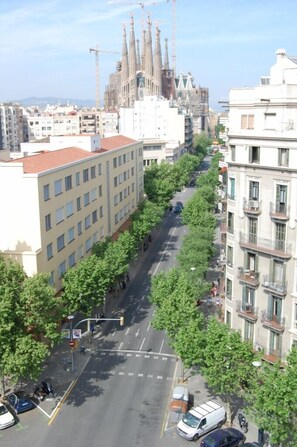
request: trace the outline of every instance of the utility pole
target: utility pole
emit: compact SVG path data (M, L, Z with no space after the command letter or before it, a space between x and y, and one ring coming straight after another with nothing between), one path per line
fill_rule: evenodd
M106 50L99 49L99 47L97 44L96 48L90 48L89 51L90 53L94 53L95 55L96 69L96 109L99 110L100 106L100 81L99 62L99 53L106 53L115 54L119 54L119 52L117 52Z

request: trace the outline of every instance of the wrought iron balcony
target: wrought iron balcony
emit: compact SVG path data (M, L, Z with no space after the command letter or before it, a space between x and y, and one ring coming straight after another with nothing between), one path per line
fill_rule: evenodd
M270 202L270 217L273 219L284 220L288 220L290 216L290 206L286 205L288 204L280 203L276 203Z
M260 282L259 281L259 272L253 271L248 269L244 269L244 267L238 267L237 277L240 281L254 286L258 286Z
M248 235L240 233L239 243L242 248L252 249L256 251L274 256L277 256L281 258L287 259L291 258L291 252L292 248L291 244L287 244L282 240L272 240L258 237L253 234Z
M236 301L236 310L240 316L241 316L254 321L258 319L258 307L255 307L253 304L242 301Z
M261 201L243 198L243 211L248 214L259 215L261 212Z
M272 329L279 332L283 332L285 329L285 321L286 321L285 317L279 317L278 315L274 315L266 310L261 311L261 321L263 325Z
M263 278L263 287L267 289L271 292L275 294L282 295L286 295L287 293L287 281L277 281L272 277L268 275L264 275Z

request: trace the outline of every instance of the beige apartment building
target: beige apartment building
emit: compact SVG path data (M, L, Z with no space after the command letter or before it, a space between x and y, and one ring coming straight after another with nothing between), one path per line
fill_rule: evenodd
M256 350L263 352L263 358L271 362L278 360L284 361L293 344L297 344L297 260L296 244L297 200L297 58L289 57L283 49L276 52L276 63L271 67L270 76L262 77L260 85L252 88L231 89L229 99L229 111L228 154L226 158L228 165L227 228L225 284L225 321L233 328L241 332L243 339L251 342Z
M66 270L78 263L80 259L89 254L93 244L108 236L112 236L126 226L130 216L136 209L138 204L143 198L143 150L142 143L120 135L101 140L98 135L80 135L76 137L65 137L65 147L42 151L38 148L39 153L19 159L0 163L0 206L2 217L0 221L0 252L2 256L19 261L29 276L38 272L48 272L51 276L51 282L58 291L61 287L61 277ZM77 144L70 145L71 141Z

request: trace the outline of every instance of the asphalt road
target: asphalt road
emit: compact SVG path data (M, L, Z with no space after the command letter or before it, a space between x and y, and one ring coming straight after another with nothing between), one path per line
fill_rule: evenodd
M151 325L153 309L148 300L151 277L161 271L165 271L176 265L176 257L187 229L181 222L181 218L173 213L168 213L159 229L155 231L152 241L139 263L135 276L119 299L115 299L114 313L125 311L125 325L121 328L117 322L105 322L95 336L93 342L93 353L79 379L62 406L54 421L48 426L48 419L37 409L19 416L20 424L0 434L0 444L6 447L15 446L53 447L57 446L70 447L92 446L153 447L162 447L168 444L168 435L170 439L170 445L178 446L188 444L171 430L164 433L169 401L177 363L175 356L168 344L165 333L153 329ZM176 195L175 199L184 202L193 194L194 188L188 188Z

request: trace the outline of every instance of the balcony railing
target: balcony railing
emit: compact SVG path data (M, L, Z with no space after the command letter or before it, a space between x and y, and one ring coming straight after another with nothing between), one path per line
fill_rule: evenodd
M228 199L233 200L237 199L236 198L236 197L235 193L228 193L227 195Z
M237 278L242 282L244 282L251 285L258 286L259 284L259 272L247 269L244 269L244 267L239 267L238 270L237 274Z
M280 203L276 203L270 202L270 217L275 219L282 220L288 220L290 215L290 206L286 205L288 204Z
M258 215L261 213L261 201L255 200L251 200L244 198L243 201L243 211L246 213Z
M255 307L253 304L242 301L236 301L236 311L242 316L250 319L255 320L258 318L258 307Z
M268 289L274 293L282 295L286 295L287 293L287 281L278 281L268 275L264 275L263 278L263 287L267 288Z
M292 248L291 244L287 244L282 240L272 240L258 237L253 234L248 235L241 233L240 234L239 242L241 247L255 250L263 253L272 255L277 256L288 259L291 257L291 252Z
M271 313L264 309L261 313L261 321L264 325L269 327L277 331L282 332L284 331L286 318L284 317L280 317Z

